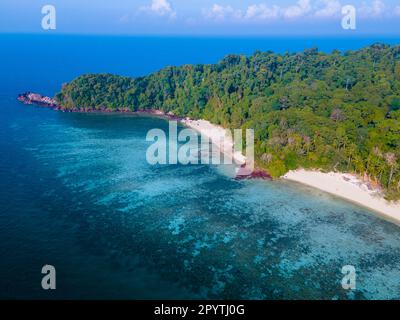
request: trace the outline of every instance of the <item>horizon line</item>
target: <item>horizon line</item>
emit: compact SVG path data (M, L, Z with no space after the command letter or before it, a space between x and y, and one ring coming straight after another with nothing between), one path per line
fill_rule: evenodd
M297 37L320 38L327 37L346 38L350 39L353 38L384 37L399 37L400 41L400 33L362 33L356 34L355 32L347 33L327 33L323 34L301 33L282 33L278 34L274 33L268 34L260 34L254 33L244 34L236 33L238 34L222 33L197 33L193 34L185 33L112 33L91 33L63 32L50 32L46 31L34 32L26 32L22 31L12 32L4 32L0 31L0 35L31 35L40 36L38 35L47 36L91 36L96 37L96 36L119 37L166 37L164 38L173 37L189 37L198 38L205 37L210 38L214 37L219 38L261 38L272 37L276 38L283 37L287 38L290 37Z

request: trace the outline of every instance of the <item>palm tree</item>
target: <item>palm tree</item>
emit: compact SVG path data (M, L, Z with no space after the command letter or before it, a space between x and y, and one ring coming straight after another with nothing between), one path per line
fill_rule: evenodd
M390 167L390 171L388 183L388 189L390 185L395 171L398 164L397 163L397 159L395 154L391 152L389 152L385 154L385 158L386 162L389 166Z

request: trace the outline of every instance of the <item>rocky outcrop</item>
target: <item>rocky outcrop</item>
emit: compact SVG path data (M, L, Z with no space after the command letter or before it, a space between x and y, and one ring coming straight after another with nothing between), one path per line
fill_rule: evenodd
M56 101L56 100L50 97L31 92L25 92L25 93L18 95L17 99L23 103L26 104L33 105L37 105L45 107L54 108L58 108L59 106Z
M164 116L170 119L175 120L179 120L179 117L175 116L171 113L166 113L160 110L147 109L145 110L139 109L141 110L132 111L129 107L112 109L107 107L77 107L67 108L63 106L58 104L56 100L50 97L41 95L41 94L30 92L26 92L18 95L17 99L21 102L28 105L36 105L46 107L65 112L74 112L89 113L93 112L108 113L122 113L143 114L147 114L159 116Z
M254 179L271 180L272 180L272 177L264 170L257 168L253 170L250 169L245 166L247 165L243 165L237 170L236 175L236 180Z

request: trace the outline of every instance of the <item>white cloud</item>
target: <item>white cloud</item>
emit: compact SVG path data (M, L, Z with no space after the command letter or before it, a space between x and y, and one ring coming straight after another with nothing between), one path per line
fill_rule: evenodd
M211 8L203 10L203 16L208 19L219 21L252 22L261 21L269 21L275 19L288 19L292 20L302 18L337 18L341 16L342 3L338 0L298 0L295 4L287 6L272 5L268 5L264 3L250 5L243 10L235 8L229 5L224 6L215 3ZM373 0L368 2L364 2L357 9L357 13L362 17L369 18L373 18L382 16L390 10L394 14L400 16L400 5L395 8L388 8L382 0Z
M269 7L264 4L260 4L258 5L251 5L248 7L244 16L245 19L256 20L265 20L278 18L280 15L281 10L280 7L275 5L271 7Z
M393 13L397 16L400 16L400 6L396 6L394 9Z
M298 0L296 5L285 7L281 7L277 5L268 6L264 3L260 4L253 4L249 6L243 11L239 9L235 9L231 6L223 6L215 3L210 9L203 10L204 17L217 21L223 21L232 18L237 21L247 22L256 21L266 21L279 18L297 18L305 15L310 12L312 8L309 0Z
M203 16L209 19L216 21L222 21L231 20L239 22L260 21L265 20L263 21L274 19L280 17L282 12L280 7L276 5L269 7L264 4L260 4L252 5L248 6L246 10L235 9L230 6L222 6L215 3L211 8L207 10L203 10Z
M311 7L310 0L299 0L296 5L287 7L283 9L283 16L287 18L295 18L303 16L311 11Z
M363 2L362 6L358 10L361 16L366 17L378 17L384 14L386 7L383 1L379 0L375 0L371 2L373 3L368 4L364 2Z
M336 0L324 0L320 1L321 6L323 5L323 7L318 7L317 8L314 14L315 17L323 18L334 17L338 15L341 11L342 6L340 2Z
M211 9L207 10L203 10L203 15L207 18L217 21L223 21L230 18L231 19L240 19L242 18L242 14L241 10L236 10L234 9L230 6L222 6L218 4L214 4Z
M151 4L148 6L143 6L139 8L140 11L144 11L150 13L160 16L165 16L171 18L175 18L176 16L176 12L172 7L171 3L166 0L152 0Z

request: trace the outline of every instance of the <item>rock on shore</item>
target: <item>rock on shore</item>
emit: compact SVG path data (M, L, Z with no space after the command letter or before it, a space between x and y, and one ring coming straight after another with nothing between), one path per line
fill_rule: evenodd
M272 177L265 171L256 167L253 171L245 166L247 165L243 165L237 170L236 175L236 180L254 179L271 180L272 180Z
M33 104L41 106L53 108L57 108L59 107L57 103L53 98L35 93L31 92L25 92L25 93L18 95L17 99L23 103L26 104L33 105Z

